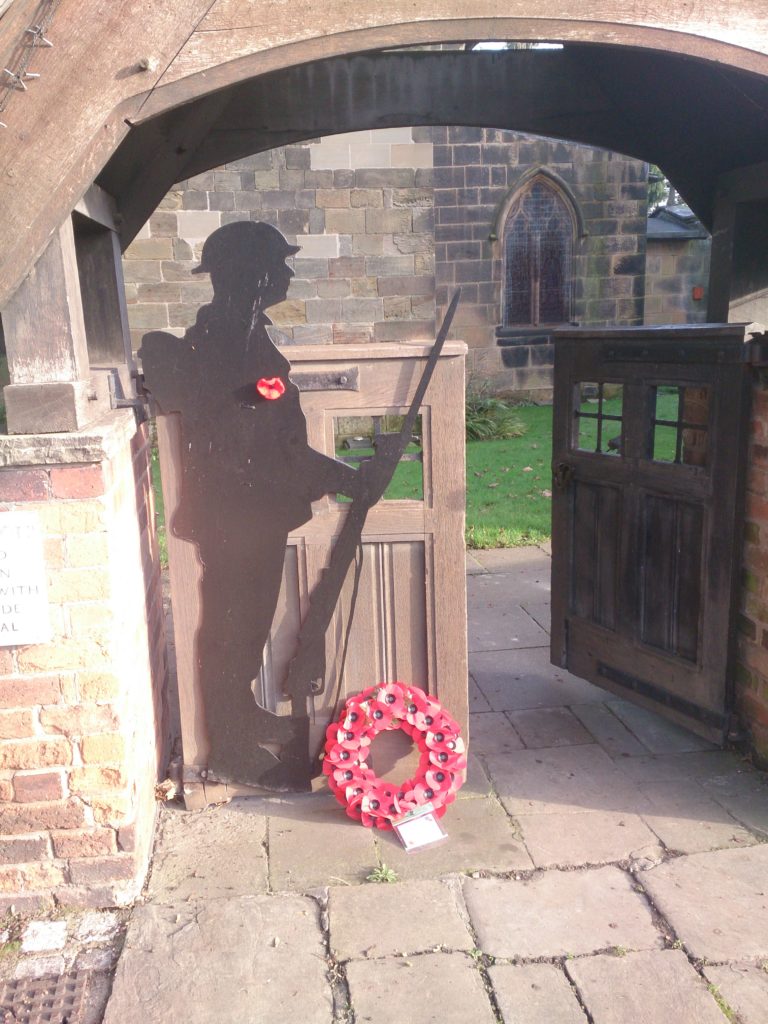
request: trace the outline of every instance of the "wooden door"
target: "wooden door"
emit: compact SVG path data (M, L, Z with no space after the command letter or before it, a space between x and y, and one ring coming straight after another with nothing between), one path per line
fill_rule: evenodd
M709 325L701 327L560 331L555 334L555 406L553 432L553 472L552 661L622 697L658 711L702 735L721 743L727 729L732 697L731 675L735 597L740 575L743 478L748 424L750 335L743 325Z

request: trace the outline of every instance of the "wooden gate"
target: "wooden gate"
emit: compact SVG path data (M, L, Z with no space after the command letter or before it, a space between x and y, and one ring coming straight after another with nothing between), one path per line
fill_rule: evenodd
M740 572L743 483L750 393L749 362L760 352L744 324L700 327L560 331L555 334L555 410L553 432L553 472L552 661L623 697L660 712L700 734L721 743L728 726L732 695L733 620Z
M424 401L413 445L392 487L369 513L363 537L362 562L355 611L342 670L355 573L351 568L326 643L326 677L323 693L311 698L311 750L320 748L327 723L344 697L376 682L401 680L417 684L437 696L467 730L466 592L464 542L465 475L464 438L464 360L466 345L448 341L437 364ZM359 346L292 346L284 350L292 365L291 377L300 388L310 445L320 452L352 461L365 454L367 434L397 427L397 417L408 409L431 346L387 344ZM290 702L281 689L312 588L320 578L345 515L345 502L329 495L313 504L313 520L290 535L279 602L254 691L260 704L279 714L290 714ZM199 588L201 570L195 545L168 533L182 731L184 788L188 808L253 791L244 786L206 782L208 741L195 661L195 636L200 619ZM169 523L179 500L181 434L177 415L157 416L164 500ZM385 765L377 765L378 774L386 774Z

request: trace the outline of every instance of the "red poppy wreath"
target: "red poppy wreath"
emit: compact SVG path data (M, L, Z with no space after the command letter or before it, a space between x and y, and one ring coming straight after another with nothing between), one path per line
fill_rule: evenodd
M367 827L392 829L392 821L429 804L437 817L441 817L463 783L467 763L465 749L458 724L440 704L417 687L396 682L371 687L348 699L338 720L331 723L327 729L323 771L336 798L346 809L347 814ZM414 777L398 785L379 779L366 763L372 741L378 733L399 728L412 738L421 754L418 772Z

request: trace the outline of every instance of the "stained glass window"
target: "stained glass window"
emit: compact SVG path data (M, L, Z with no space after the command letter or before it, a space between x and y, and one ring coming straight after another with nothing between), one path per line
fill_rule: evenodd
M556 187L542 177L537 177L521 191L512 203L504 228L505 293L504 310L504 326L523 325L561 324L571 320L571 269L574 233L573 220L567 201Z

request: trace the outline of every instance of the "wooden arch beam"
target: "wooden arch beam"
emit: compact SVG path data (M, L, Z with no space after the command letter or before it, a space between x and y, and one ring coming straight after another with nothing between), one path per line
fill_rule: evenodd
M386 52L320 61L280 70L236 84L135 126L98 180L118 200L124 218L123 241L127 244L174 182L258 151L315 137L363 129L415 125L471 125L513 129L611 149L660 165L706 223L711 223L715 178L729 169L768 160L768 79L674 56L595 46L574 46L562 50L483 52Z
M37 54L35 69L42 75L27 92L14 97L2 119L9 125L0 136L0 307L8 300L45 246L129 131L129 125L186 102L194 95L214 93L253 76L302 63L381 48L476 39L558 40L573 44L605 44L625 53L669 51L768 77L768 7L763 0L701 0L696 4L670 5L668 0L595 0L579 9L569 0L448 0L426 1L416 13L411 0L392 0L387 4L361 4L355 0L328 0L319 18L315 0L137 0L61 0L50 32L56 45ZM17 0L0 20L0 58L9 60L36 6L33 0Z

